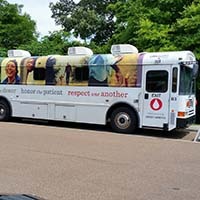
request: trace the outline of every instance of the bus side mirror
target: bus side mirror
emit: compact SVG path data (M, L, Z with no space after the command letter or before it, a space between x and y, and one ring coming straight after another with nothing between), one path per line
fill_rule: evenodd
M193 78L197 78L199 70L199 66L198 63L195 63L193 66Z

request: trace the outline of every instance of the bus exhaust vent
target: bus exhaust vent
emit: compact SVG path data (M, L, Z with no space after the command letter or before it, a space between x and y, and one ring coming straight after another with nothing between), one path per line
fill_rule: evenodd
M68 55L86 55L90 56L93 55L93 51L90 49L86 47L71 47L69 48L68 49Z
M9 58L10 57L30 57L31 56L30 52L23 50L8 50L7 54Z
M127 54L129 54L138 53L138 49L134 46L129 44L118 44L116 45L112 45L111 49L111 53L114 55Z

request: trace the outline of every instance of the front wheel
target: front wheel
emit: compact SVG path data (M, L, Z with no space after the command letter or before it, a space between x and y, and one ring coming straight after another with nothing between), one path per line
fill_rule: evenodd
M0 100L0 121L7 121L9 119L10 115L10 110L8 105L4 100Z
M114 131L121 133L132 133L136 130L137 126L137 118L134 112L130 108L126 107L121 107L114 110L111 115L111 126Z

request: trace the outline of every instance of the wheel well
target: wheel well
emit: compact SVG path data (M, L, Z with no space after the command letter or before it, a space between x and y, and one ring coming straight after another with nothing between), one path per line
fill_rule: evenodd
M6 102L9 108L10 116L12 115L12 111L10 102L8 101L9 100L4 97L0 96L0 101L2 101Z
M135 114L137 121L137 126L139 126L139 118L138 113L135 108L126 103L118 103L116 104L109 108L109 109L106 116L106 121L109 122L110 122L110 118L113 111L117 108L122 107L126 107L133 111Z

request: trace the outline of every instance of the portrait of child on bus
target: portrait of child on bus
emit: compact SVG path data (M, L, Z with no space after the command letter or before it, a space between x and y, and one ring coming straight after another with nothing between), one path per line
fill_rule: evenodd
M2 84L20 84L21 79L20 78L18 75L18 65L16 60L9 60L6 65L5 68L5 72L7 77L2 81Z
M120 60L114 65L117 65L118 71L120 71L120 80L118 80L118 73L114 72L113 71L111 75L109 78L109 84L110 86L131 87L137 87L138 71L138 55L136 54L124 54L122 58L116 60ZM115 58L120 57L118 56L114 58L117 59Z

